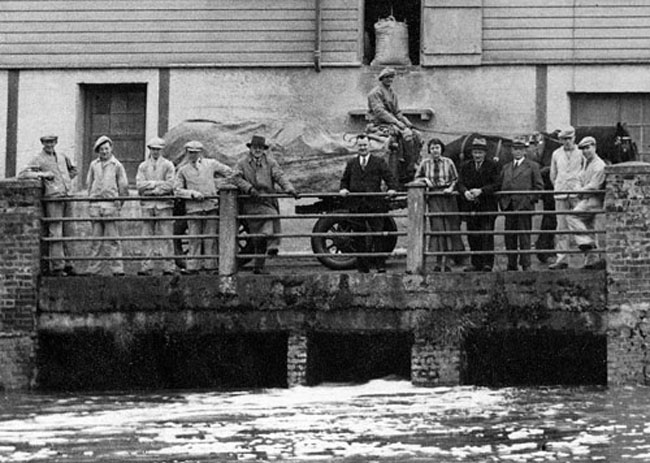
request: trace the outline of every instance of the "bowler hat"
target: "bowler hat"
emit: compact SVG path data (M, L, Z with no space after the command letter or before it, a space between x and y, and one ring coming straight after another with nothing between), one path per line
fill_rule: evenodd
M48 134L41 136L40 139L41 142L52 141L58 141L58 136L53 134Z
M481 149L485 151L487 151L487 143L485 139L483 138L478 137L473 140L472 145L472 149Z
M253 147L264 147L262 148L267 149L270 147L266 144L265 137L260 136L258 135L253 135L251 141L245 145L250 148Z
M201 151L205 148L201 142L193 140L188 142L184 145L184 149L187 151L191 151L196 152Z
M524 140L519 138L515 138L513 141L512 146L514 148L524 148L528 147L528 145Z
M387 67L389 68L384 68L380 73L377 79L381 81L383 78L396 75L396 70L393 68Z
M580 142L579 141L578 148L582 149L592 145L596 147L596 141L594 137L590 136L586 136Z
M558 135L558 138L562 139L563 138L570 138L575 136L575 130L573 126L567 126L560 131Z
M163 149L165 146L165 142L162 138L158 137L152 137L147 143L147 147L153 149Z
M93 149L97 153L100 147L100 146L106 143L109 143L112 147L113 143L113 142L108 136L102 135L95 141Z

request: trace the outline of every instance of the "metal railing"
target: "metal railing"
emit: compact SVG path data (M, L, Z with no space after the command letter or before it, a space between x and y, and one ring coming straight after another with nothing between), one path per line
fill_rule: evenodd
M462 219L485 216L504 217L510 215L576 215L571 211L505 211L432 213L427 211L427 201L430 197L443 194L438 192L427 192L425 186L413 185L392 199L402 208L396 212L351 212L350 206L359 200L382 200L388 197L385 193L349 193L344 202L338 193L305 193L301 198L311 198L335 204L318 208L303 207L301 213L256 215L240 213L239 203L251 198L246 195L240 195L234 187L226 186L221 188L218 196L205 198L219 200L218 214L208 215L184 214L178 212L166 217L121 216L101 217L80 214L74 217L42 217L43 224L91 224L95 222L114 222L122 224L122 228L131 228L128 233L111 236L65 235L60 237L42 236L45 247L56 244L79 244L76 251L65 256L66 261L84 263L91 261L156 261L173 259L178 266L190 259L200 261L213 260L219 263L215 269L221 275L234 275L246 260L265 258L270 256L246 249L254 238L268 238L266 234L254 234L245 226L250 221L267 219L280 220L284 223L294 220L329 220L336 224L348 224L323 231L314 231L304 226L298 230L276 233L273 237L293 240L308 239L312 242L312 251L303 249L280 253L277 257L285 261L308 258L333 259L355 259L361 257L380 257L400 260L406 258L405 270L410 273L424 273L427 257L448 256L465 257L480 254L500 255L519 254L557 254L555 249L510 250L501 248L485 251L462 250L427 251L427 242L433 237L483 235L485 231L454 230L450 231L432 231L427 229L428 219L432 217L456 216ZM95 242L117 241L129 245L164 240L174 241L176 251L169 255L152 255L141 251L115 256L90 256L83 253L83 245ZM176 225L189 219L218 221L217 233L189 235L177 227L173 234L151 236L142 234L132 227L147 221L171 221ZM48 198L44 202L62 202L92 204L96 202L118 201L122 203L173 200L177 206L183 199L173 196L163 197L129 196L108 199L80 197ZM216 240L218 252L190 255L178 249L177 243L198 240ZM405 239L405 245L369 252L360 248L360 239L379 237L396 244L399 239ZM406 223L406 227L370 232L365 221L370 218L382 218ZM496 236L515 234L537 235L542 234L577 234L581 232L534 229L524 231L496 230L488 232ZM566 192L540 191L520 191L504 193L496 193L497 197L507 194L516 195L553 195ZM287 198L286 194L261 195L266 201ZM46 263L62 259L44 252L42 260ZM584 232L590 234L604 234L605 230L597 229ZM321 250L314 249L314 241L324 243ZM602 214L604 210L580 213L593 215ZM568 255L583 252L577 249L565 251Z

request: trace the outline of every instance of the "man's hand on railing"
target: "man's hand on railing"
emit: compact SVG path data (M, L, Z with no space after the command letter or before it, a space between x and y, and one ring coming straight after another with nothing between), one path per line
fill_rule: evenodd
M296 200L300 198L300 194L295 190L290 190L286 192Z
M253 198L259 198L260 196L260 194L258 190L253 187L251 187L248 192L249 195Z
M388 190L386 191L388 192L386 192L389 197L395 196L397 194L396 190L390 189Z
M192 192L191 195L192 199L202 200L204 199L204 195L202 193L198 192Z
M350 193L348 189L344 188L339 191L339 195L343 196L347 196Z

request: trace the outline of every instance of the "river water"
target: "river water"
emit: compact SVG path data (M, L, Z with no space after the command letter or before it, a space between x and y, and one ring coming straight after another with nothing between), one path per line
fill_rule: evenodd
M228 392L207 391L80 394L69 395L27 394L5 394L0 403L0 462L28 461L193 462L250 460L254 461L437 462L535 462L558 461L587 462L597 461L610 462L650 461L650 389L641 387L618 389L594 388L506 388L494 389L474 387L418 388L405 381L374 380L363 385L329 384L314 387Z

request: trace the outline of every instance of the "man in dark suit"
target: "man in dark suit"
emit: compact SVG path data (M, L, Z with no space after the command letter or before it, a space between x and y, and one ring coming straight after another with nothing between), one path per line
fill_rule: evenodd
M388 195L394 195L397 188L397 182L383 159L369 154L369 141L367 135L361 134L356 139L358 155L347 162L340 184L340 194L345 197L351 192L381 192L382 180L386 185ZM383 213L388 212L388 205L385 198L373 197L358 197L350 198L350 210L354 213ZM359 238L359 252L382 252L382 237L374 236ZM358 270L363 273L369 273L370 263L373 259L380 273L385 272L385 257L370 259L366 257L357 257ZM365 223L365 227L368 232L374 232L383 231L385 217L367 217L359 219Z
M495 212L491 215L471 215L466 218L467 230L471 232L485 232L476 234L468 234L469 247L473 251L494 251L494 226L498 207L496 198L494 194L499 188L499 168L497 163L490 159L486 159L487 145L485 138L475 138L472 145L472 159L463 164L460 169L458 187L462 200L463 211L480 213ZM491 271L494 263L494 254L476 254L471 256L471 266L466 268L465 271Z
M502 170L500 183L502 192L513 191L541 191L544 187L538 164L525 158L526 145L523 141L515 140L512 145L513 161L505 165ZM512 214L517 211L534 211L537 195L531 194L521 194L519 195L505 195L500 198L501 210L510 213L505 216L505 230L530 232L532 228L532 215ZM531 250L531 235L526 233L518 234L505 234L505 245L507 250ZM507 270L512 271L518 270L517 261L519 256L519 263L523 270L529 270L531 263L530 254L507 254L508 261Z

